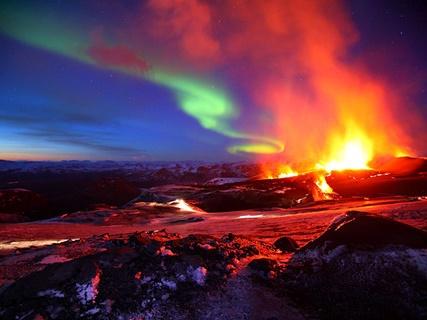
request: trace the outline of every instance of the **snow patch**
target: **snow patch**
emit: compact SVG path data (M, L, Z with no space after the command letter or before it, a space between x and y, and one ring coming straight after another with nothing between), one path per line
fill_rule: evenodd
M417 249L419 250L413 249L409 249L408 248L407 253L412 260L415 264L420 272L422 272L427 278L427 249Z
M79 299L82 304L87 304L90 302L94 302L98 294L98 287L100 280L100 272L101 271L97 270L96 275L92 278L90 282L81 284L76 284L77 295Z
M200 244L198 245L201 249L208 250L212 250L216 248L214 247L209 244Z
M41 291L36 294L40 297L48 297L63 298L65 297L64 293L58 290L53 289L49 289L47 290Z
M48 246L46 245L58 244L69 241L77 241L81 239L77 238L73 238L71 239L45 239L35 240L13 241L4 241L0 242L0 250L22 249L24 248L35 247Z
M194 281L199 285L201 286L205 284L207 273L207 269L203 267L199 267L195 269L194 269L191 267L188 268L187 272L193 281Z
M85 315L93 315L99 313L101 311L98 307L94 307L94 308L88 310L84 313L82 314Z
M234 183L246 181L249 179L245 178L233 177L230 177L226 178L214 178L206 182L205 185L221 185Z
M163 279L162 278L161 283L165 286L169 288L169 289L176 290L177 287L175 282L171 280Z
M239 219L253 219L262 218L265 216L262 214L258 214L260 215L242 215L237 218Z
M176 254L171 250L163 246L159 248L158 254L160 254L162 256L175 256Z
M41 264L48 264L61 263L66 262L72 260L65 257L57 255L50 255L45 257L38 263Z
M181 211L192 212L198 212L198 210L196 210L182 199L176 199L176 200L169 202L168 203L168 204L177 208Z
M176 199L174 200L166 203L154 202L135 202L133 205L136 207L159 207L168 208L172 207L184 212L191 212L202 213L204 212L200 209L192 206L186 202L182 199Z

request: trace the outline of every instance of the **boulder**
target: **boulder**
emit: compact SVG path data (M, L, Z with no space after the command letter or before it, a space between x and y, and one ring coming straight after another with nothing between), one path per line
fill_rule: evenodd
M345 214L337 217L322 235L305 245L301 250L311 250L326 245L330 248L334 248L341 245L345 245L352 248L369 249L376 249L391 245L400 245L415 248L427 248L427 232L382 216L356 211L350 211Z
M289 237L285 236L283 236L276 240L273 245L278 249L282 251L283 252L294 252L298 249L298 245L296 242L296 241Z
M271 259L265 258L258 258L260 259L255 259L251 261L248 265L251 269L267 273L270 271L275 269L278 265L277 261Z
M316 317L322 319L425 319L427 315L427 306L426 302L427 290L427 233L423 231L393 220L370 214L352 211L336 218L323 234L300 249L292 257L282 277L285 282L283 290L305 305L308 310L316 310Z

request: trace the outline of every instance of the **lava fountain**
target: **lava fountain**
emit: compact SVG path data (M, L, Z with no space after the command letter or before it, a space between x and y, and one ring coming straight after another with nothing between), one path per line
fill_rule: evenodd
M373 147L373 143L369 137L360 131L354 131L355 134L343 138L339 136L333 136L330 138L329 149L326 156L323 156L324 159L309 167L307 171L295 170L289 165L280 164L276 165L276 169L267 171L266 177L271 179L276 178L284 178L296 176L303 174L309 173L314 176L313 182L319 189L321 193L314 196L315 200L325 200L333 198L334 192L326 180L326 177L334 171L355 170L370 170L371 168L369 164L372 160L374 156ZM275 176L270 172L278 172Z

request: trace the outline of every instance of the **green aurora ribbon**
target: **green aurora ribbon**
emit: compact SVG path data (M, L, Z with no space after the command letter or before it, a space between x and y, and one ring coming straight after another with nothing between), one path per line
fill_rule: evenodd
M238 131L232 128L230 122L238 116L239 112L232 100L224 91L200 79L163 71L154 66L146 72L141 72L127 67L102 65L102 67L111 69L134 76L139 77L166 87L173 91L177 99L179 107L183 112L197 120L202 127L233 139L248 140L248 143L236 144L228 147L228 151L233 154L240 153L273 154L284 151L284 146L281 142L271 138ZM90 65L101 66L88 53L91 43L88 32L79 26L75 25L65 17L61 17L51 14L45 14L40 8L8 4L1 4L0 9L0 32L14 39L29 45L65 56Z

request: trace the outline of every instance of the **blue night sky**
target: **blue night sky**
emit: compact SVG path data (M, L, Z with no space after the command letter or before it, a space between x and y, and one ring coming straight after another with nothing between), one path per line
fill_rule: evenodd
M42 158L67 159L132 159L136 160L153 159L183 159L192 158L201 159L207 153L225 155L224 149L227 139L222 136L200 128L198 123L178 109L174 98L170 91L147 81L123 74L88 66L66 58L35 48L29 47L6 37L1 37L2 49L2 61L8 61L4 65L0 76L1 90L0 126L2 151L20 152Z
M411 125L402 125L400 137L386 136L404 142L419 155L424 155L427 146L410 138L417 134L423 139L425 131L414 133L425 125L427 95L425 90L427 6L421 1L351 1L302 6L282 1L264 9L263 1L233 2L215 2L199 0L163 1L22 1L5 1L0 4L0 159L19 159L210 160L238 160L277 154L291 157L319 145L318 137L327 137L329 125L341 126L338 109L348 108L338 104L330 108L327 102L340 100L321 85L321 79L335 88L341 82L332 77L349 74L362 74L360 79L369 79L389 93L400 96L398 105L383 103L373 115L379 123L384 122L378 117L390 108L390 119L381 131L394 130L402 112L411 114ZM305 53L317 50L312 29L318 27L312 21L320 21L324 32L338 33L325 38L326 47L318 56ZM358 118L358 113L347 110L366 131L372 126ZM273 12L284 12L276 27ZM355 87L343 81L342 91L347 92ZM356 91L363 96L366 88L361 84ZM352 40L347 40L347 32L358 35ZM282 17L289 18L290 22L282 25ZM257 18L258 12L265 12L264 16Z

